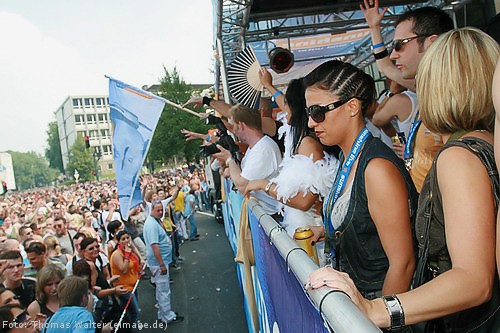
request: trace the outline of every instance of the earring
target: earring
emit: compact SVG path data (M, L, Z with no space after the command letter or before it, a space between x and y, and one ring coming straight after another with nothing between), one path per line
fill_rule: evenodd
M351 113L351 116L354 117L355 115L355 113Z

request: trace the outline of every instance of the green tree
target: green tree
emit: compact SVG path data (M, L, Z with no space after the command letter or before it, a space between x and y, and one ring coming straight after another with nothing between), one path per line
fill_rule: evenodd
M62 174L64 171L62 157L60 146L60 142L59 138L57 122L53 121L48 124L48 128L47 132L46 132L48 136L47 141L47 147L45 150L45 156L49 163L49 167L59 170Z
M37 187L48 186L55 180L59 173L57 169L50 168L43 156L33 151L25 153L11 151L10 153L12 158L16 187L20 190Z
M85 144L83 136L77 136L75 143L71 147L69 151L67 172L72 176L76 169L80 175L79 179L81 182L95 179L92 173L94 169L92 152L94 150L85 148Z
M154 134L148 154L148 161L167 162L174 158L192 161L199 150L200 141L194 141L186 142L183 135L180 132L183 127L192 131L204 133L208 128L199 118L176 108L166 104L160 118ZM193 91L192 87L181 78L176 68L169 72L164 66L165 75L160 82L159 95L173 102L181 105L189 99Z

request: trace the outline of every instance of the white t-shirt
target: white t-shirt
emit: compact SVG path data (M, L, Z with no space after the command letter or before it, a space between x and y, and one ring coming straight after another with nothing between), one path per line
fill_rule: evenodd
M103 222L106 233L106 242L109 238L109 233L107 229L108 224L112 221L117 220L121 221L121 216L118 211L114 211L112 217L110 221L108 223L107 219L109 215L109 211L106 210L102 212L102 222Z
M278 173L278 167L281 163L282 159L280 150L275 141L268 136L264 135L252 148L248 148L246 153L241 162L241 176L248 180L263 179L269 180L275 177ZM267 214L272 215L279 211L280 207L280 203L275 199L269 196L263 191L256 191L252 193L261 203L262 208Z

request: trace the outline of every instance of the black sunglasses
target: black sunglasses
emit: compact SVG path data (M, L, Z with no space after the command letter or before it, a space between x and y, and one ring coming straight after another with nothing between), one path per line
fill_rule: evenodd
M341 100L334 102L324 106L318 105L313 105L305 108L307 116L313 119L316 123L320 123L324 121L325 119L325 115L326 113L335 109L341 106L350 100L348 100L344 101Z
M396 51L400 51L404 45L415 39L420 38L428 37L430 35L417 35L415 36L403 39L397 39L393 40L392 45L392 49Z

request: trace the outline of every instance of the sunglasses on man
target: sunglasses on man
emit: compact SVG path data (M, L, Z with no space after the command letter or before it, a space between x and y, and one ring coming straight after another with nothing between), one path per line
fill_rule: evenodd
M392 45L392 49L395 51L400 51L404 45L405 45L411 41L418 38L425 38L431 36L429 35L417 35L415 36L402 39L397 39L393 40Z

